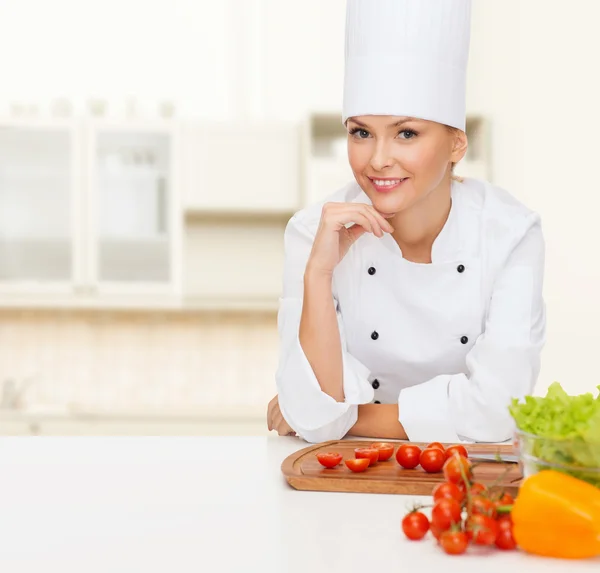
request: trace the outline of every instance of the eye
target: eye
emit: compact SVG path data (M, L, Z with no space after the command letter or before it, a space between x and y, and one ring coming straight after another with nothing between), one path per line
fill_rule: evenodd
M355 136L359 139L366 139L370 135L368 131L362 128L356 127L352 129L351 129L349 133L354 136Z
M400 136L405 133L406 137L401 137L401 139L411 139L418 135L414 130L409 129L405 129L405 130L400 131L398 135Z

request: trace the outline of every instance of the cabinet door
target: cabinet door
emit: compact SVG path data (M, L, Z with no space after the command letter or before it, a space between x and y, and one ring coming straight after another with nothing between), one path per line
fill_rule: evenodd
M322 201L355 179L347 159L334 159L312 158L308 160L307 178L306 205L310 205L314 203Z
M300 125L262 122L254 124L237 123L187 125L184 142L184 205L187 210L206 211L263 213L292 212L299 206L300 175Z
M100 292L138 292L143 293L172 291L176 283L176 253L180 224L176 219L175 129L144 129L127 126L111 127L101 126L90 129L90 170L88 274Z
M29 291L63 290L70 291L81 270L79 266L78 237L79 182L78 131L73 123L30 123L25 122L0 125L0 280L3 290L25 294Z

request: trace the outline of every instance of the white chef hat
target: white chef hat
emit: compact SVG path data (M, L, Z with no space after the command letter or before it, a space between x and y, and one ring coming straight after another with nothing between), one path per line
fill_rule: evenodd
M347 0L343 123L350 117L364 115L386 115L407 116L434 121L465 130L466 110L466 76L470 37L471 0Z

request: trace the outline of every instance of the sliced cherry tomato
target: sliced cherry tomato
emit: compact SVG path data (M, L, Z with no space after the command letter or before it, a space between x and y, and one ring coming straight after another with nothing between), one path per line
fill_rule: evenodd
M355 448L355 455L356 459L368 459L371 465L375 464L378 460L379 456L379 450L372 448Z
M445 530L449 529L454 523L460 523L461 519L461 504L453 498L443 498L436 502L432 510L432 516L431 521L438 529Z
M447 459L451 457L455 453L457 453L462 456L468 458L468 453L466 448L462 445L451 445L446 449L446 453Z
M426 472L431 473L440 472L444 466L445 458L445 453L441 450L435 447L433 448L428 448L422 451L419 460L422 467Z
M420 461L421 450L418 446L411 444L401 444L396 453L396 459L399 464L403 467L407 469L414 469L419 465Z
M338 453L328 452L326 453L321 453L317 454L317 459L324 467L329 468L333 468L340 464L344 456Z
M394 444L388 443L379 442L371 445L371 448L377 449L379 453L378 461L387 461L393 456L395 448Z
M471 498L471 508L470 513L474 515L478 514L490 517L490 518L495 519L497 515L496 508L493 501L488 498L481 495L476 495Z
M516 549L517 545L513 535L513 525L510 516L504 516L497 520L498 532L495 543L498 548L505 550L511 550Z
M428 518L422 513L417 511L413 511L405 516L402 521L402 527L403 531L408 538L412 540L419 540L424 537L429 529L430 525Z
M450 498L454 499L461 504L464 498L464 494L456 484L447 482L442 482L435 487L433 491L433 496L434 502L444 498Z
M362 458L360 459L349 459L345 460L345 464L351 471L356 472L363 472L368 468L370 464L370 460L367 458Z
M445 452L445 449L443 445L439 442L433 442L429 444L426 449L429 448L437 448Z
M469 481L471 477L471 462L466 458L457 454L455 454L446 461L443 468L444 472L444 476L447 481L453 483L458 484L464 481Z
M469 540L473 540L475 544L489 546L495 544L499 528L498 523L493 519L484 515L476 514L468 518L466 525L466 530Z
M470 492L471 496L482 495L480 494L485 494L488 490L486 486L478 482L476 482L471 485Z
M444 551L448 554L455 555L464 553L466 551L468 544L468 539L466 534L461 531L444 531L440 537L440 543Z

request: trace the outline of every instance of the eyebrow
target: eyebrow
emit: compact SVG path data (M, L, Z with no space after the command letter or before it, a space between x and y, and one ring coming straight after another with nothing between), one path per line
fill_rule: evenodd
M416 119L412 117L407 117L385 127L389 129L396 127L398 127L403 124L408 122L415 121L416 121ZM369 129L368 125L353 118L351 118L348 120L356 124L361 127Z

